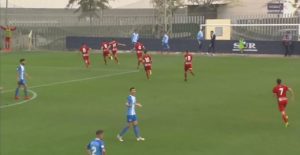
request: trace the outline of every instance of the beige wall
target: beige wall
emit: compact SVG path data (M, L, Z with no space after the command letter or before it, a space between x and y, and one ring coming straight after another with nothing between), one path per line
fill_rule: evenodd
M206 26L205 30L206 34L205 35L207 40L211 39L210 38L210 32L212 31L216 32L217 27L218 28L221 28L223 33L221 36L218 36L218 33L216 39L219 40L230 40L231 38L231 27L227 26ZM222 25L223 24L231 24L231 20L229 19L208 19L207 21L206 19L206 24L218 24Z
M271 0L237 0L230 4L218 7L218 18L228 18L234 16L240 16L253 15L266 14L267 12L267 6L266 4Z

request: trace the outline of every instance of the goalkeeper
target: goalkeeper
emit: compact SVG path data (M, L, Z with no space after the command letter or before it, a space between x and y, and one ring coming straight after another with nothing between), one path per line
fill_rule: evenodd
M245 47L246 49L246 43L244 39L242 38L241 37L239 41L239 45L240 53L243 54L244 52Z

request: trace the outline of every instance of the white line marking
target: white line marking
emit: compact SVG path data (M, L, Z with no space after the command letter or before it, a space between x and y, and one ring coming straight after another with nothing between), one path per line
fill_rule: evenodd
M109 74L97 76L90 77L86 78L78 79L70 80L66 81L56 82L46 84L38 85L30 87L29 87L30 89L35 88L45 87L50 86L64 84L70 83L83 81L95 79L102 78L104 78L116 76L127 74L138 72L139 72L138 70L134 70L134 71L121 72L119 73ZM14 91L14 89L10 89L12 90L3 91L0 93L5 93Z
M2 109L14 106L20 105L28 102L33 100L37 98L38 94L37 96L37 93L31 90L28 90L29 93L30 91L33 95L30 99L26 100L11 104L5 105L0 106L0 109Z

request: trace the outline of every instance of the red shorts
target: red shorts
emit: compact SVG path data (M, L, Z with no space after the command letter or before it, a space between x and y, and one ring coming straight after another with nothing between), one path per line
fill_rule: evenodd
M139 61L141 61L143 56L143 54L141 53L137 53L137 57Z
M117 54L117 50L113 50L112 53L115 57Z
M5 37L5 42L10 42L11 38L9 37Z
M288 103L288 100L282 100L284 101L279 101L278 103L278 107L280 112L285 111L285 109Z
M89 56L83 56L84 61L85 60L89 60Z
M185 64L185 68L184 66L185 71L189 71L188 70L192 69L192 64Z
M145 70L145 71L149 71L152 70L152 66L144 66Z
M103 56L105 57L109 56L110 52L109 54L109 51L103 51Z

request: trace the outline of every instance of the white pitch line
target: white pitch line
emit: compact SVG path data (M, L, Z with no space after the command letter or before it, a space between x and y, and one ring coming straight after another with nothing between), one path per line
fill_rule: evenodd
M119 73L109 74L97 76L90 77L86 78L78 79L63 81L59 82L55 82L46 84L38 85L30 87L29 87L30 89L35 88L45 87L50 86L64 84L70 83L83 81L95 79L102 78L112 77L115 76L127 74L138 72L138 70L134 70L134 71L121 72ZM12 90L3 91L0 93L5 93L14 91L14 89L10 89Z
M15 106L23 104L33 100L37 98L38 94L37 96L37 93L31 90L28 90L29 93L30 91L33 95L30 99L26 100L11 104L5 105L0 106L0 109L2 109Z

